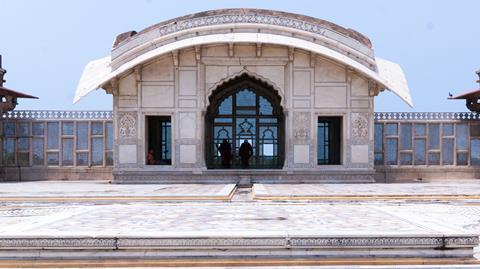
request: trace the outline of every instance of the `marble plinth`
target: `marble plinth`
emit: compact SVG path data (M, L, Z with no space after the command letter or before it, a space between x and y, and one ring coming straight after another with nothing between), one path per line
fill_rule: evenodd
M113 171L114 183L159 183L164 184L187 183L191 184L196 183L211 183L215 184L222 183L231 183L242 184L248 178L250 183L293 183L297 184L306 183L374 183L374 171L366 170L356 170L352 171L346 170L295 170L273 169L226 169L213 169L209 170L200 170L178 171L173 170L157 171L147 171L143 170L133 171Z

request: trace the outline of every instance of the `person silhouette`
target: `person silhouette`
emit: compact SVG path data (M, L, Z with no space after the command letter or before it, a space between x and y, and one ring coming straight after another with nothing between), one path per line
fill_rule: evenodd
M249 165L249 159L253 154L253 150L252 146L248 141L246 138L243 143L241 145L239 149L239 155L241 160L241 164L242 168L247 168Z
M219 148L218 149L220 153L221 157L222 167L225 168L230 168L230 165L232 157L231 150L231 146L229 142L225 139L224 138Z

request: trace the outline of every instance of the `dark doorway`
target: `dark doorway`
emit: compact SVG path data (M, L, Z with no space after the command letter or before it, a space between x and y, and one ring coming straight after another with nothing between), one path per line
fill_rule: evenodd
M320 165L336 165L341 164L340 158L341 146L341 129L342 117L319 117L317 125L317 163Z
M253 153L249 160L249 169L277 169L283 167L284 157L284 119L283 112L280 102L281 98L273 87L261 81L254 79L247 75L243 75L222 85L212 93L206 117L206 153L207 167L212 169L228 167L238 169L242 167L239 155L241 144L246 140L252 145ZM222 162L220 146L225 139L231 144L232 156L230 165L226 166Z
M147 133L148 141L147 152L146 165L171 165L171 118L168 116L146 116L147 122Z

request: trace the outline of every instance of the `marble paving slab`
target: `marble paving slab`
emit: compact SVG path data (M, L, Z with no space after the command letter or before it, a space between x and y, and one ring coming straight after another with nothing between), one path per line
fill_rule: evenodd
M131 197L153 197L160 198L164 197L181 198L183 197L188 198L200 198L204 197L221 198L229 197L235 189L235 184L139 184L110 184L105 181L38 181L36 182L18 182L12 183L8 182L0 183L0 200L3 198L35 198L41 197L45 198L52 197Z
M293 198L310 197L342 197L349 196L366 197L389 196L468 196L480 198L480 182L460 182L458 183L421 183L371 184L254 184L253 189L255 198L264 198L289 197Z

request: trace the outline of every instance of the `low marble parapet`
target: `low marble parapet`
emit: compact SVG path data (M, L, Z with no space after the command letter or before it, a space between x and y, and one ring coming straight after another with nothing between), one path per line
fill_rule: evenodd
M472 248L479 245L479 235L453 235L449 236L358 236L292 237L287 236L283 237L278 236L266 237L262 236L256 237L145 237L103 237L99 238L91 237L64 238L48 237L22 237L0 238L0 249L14 249L18 250L25 249L39 249L43 250L54 249L108 249L115 250L135 248L148 249L171 249L222 248L244 248L248 249L263 248L374 248L402 248L406 247L447 249L460 248Z

